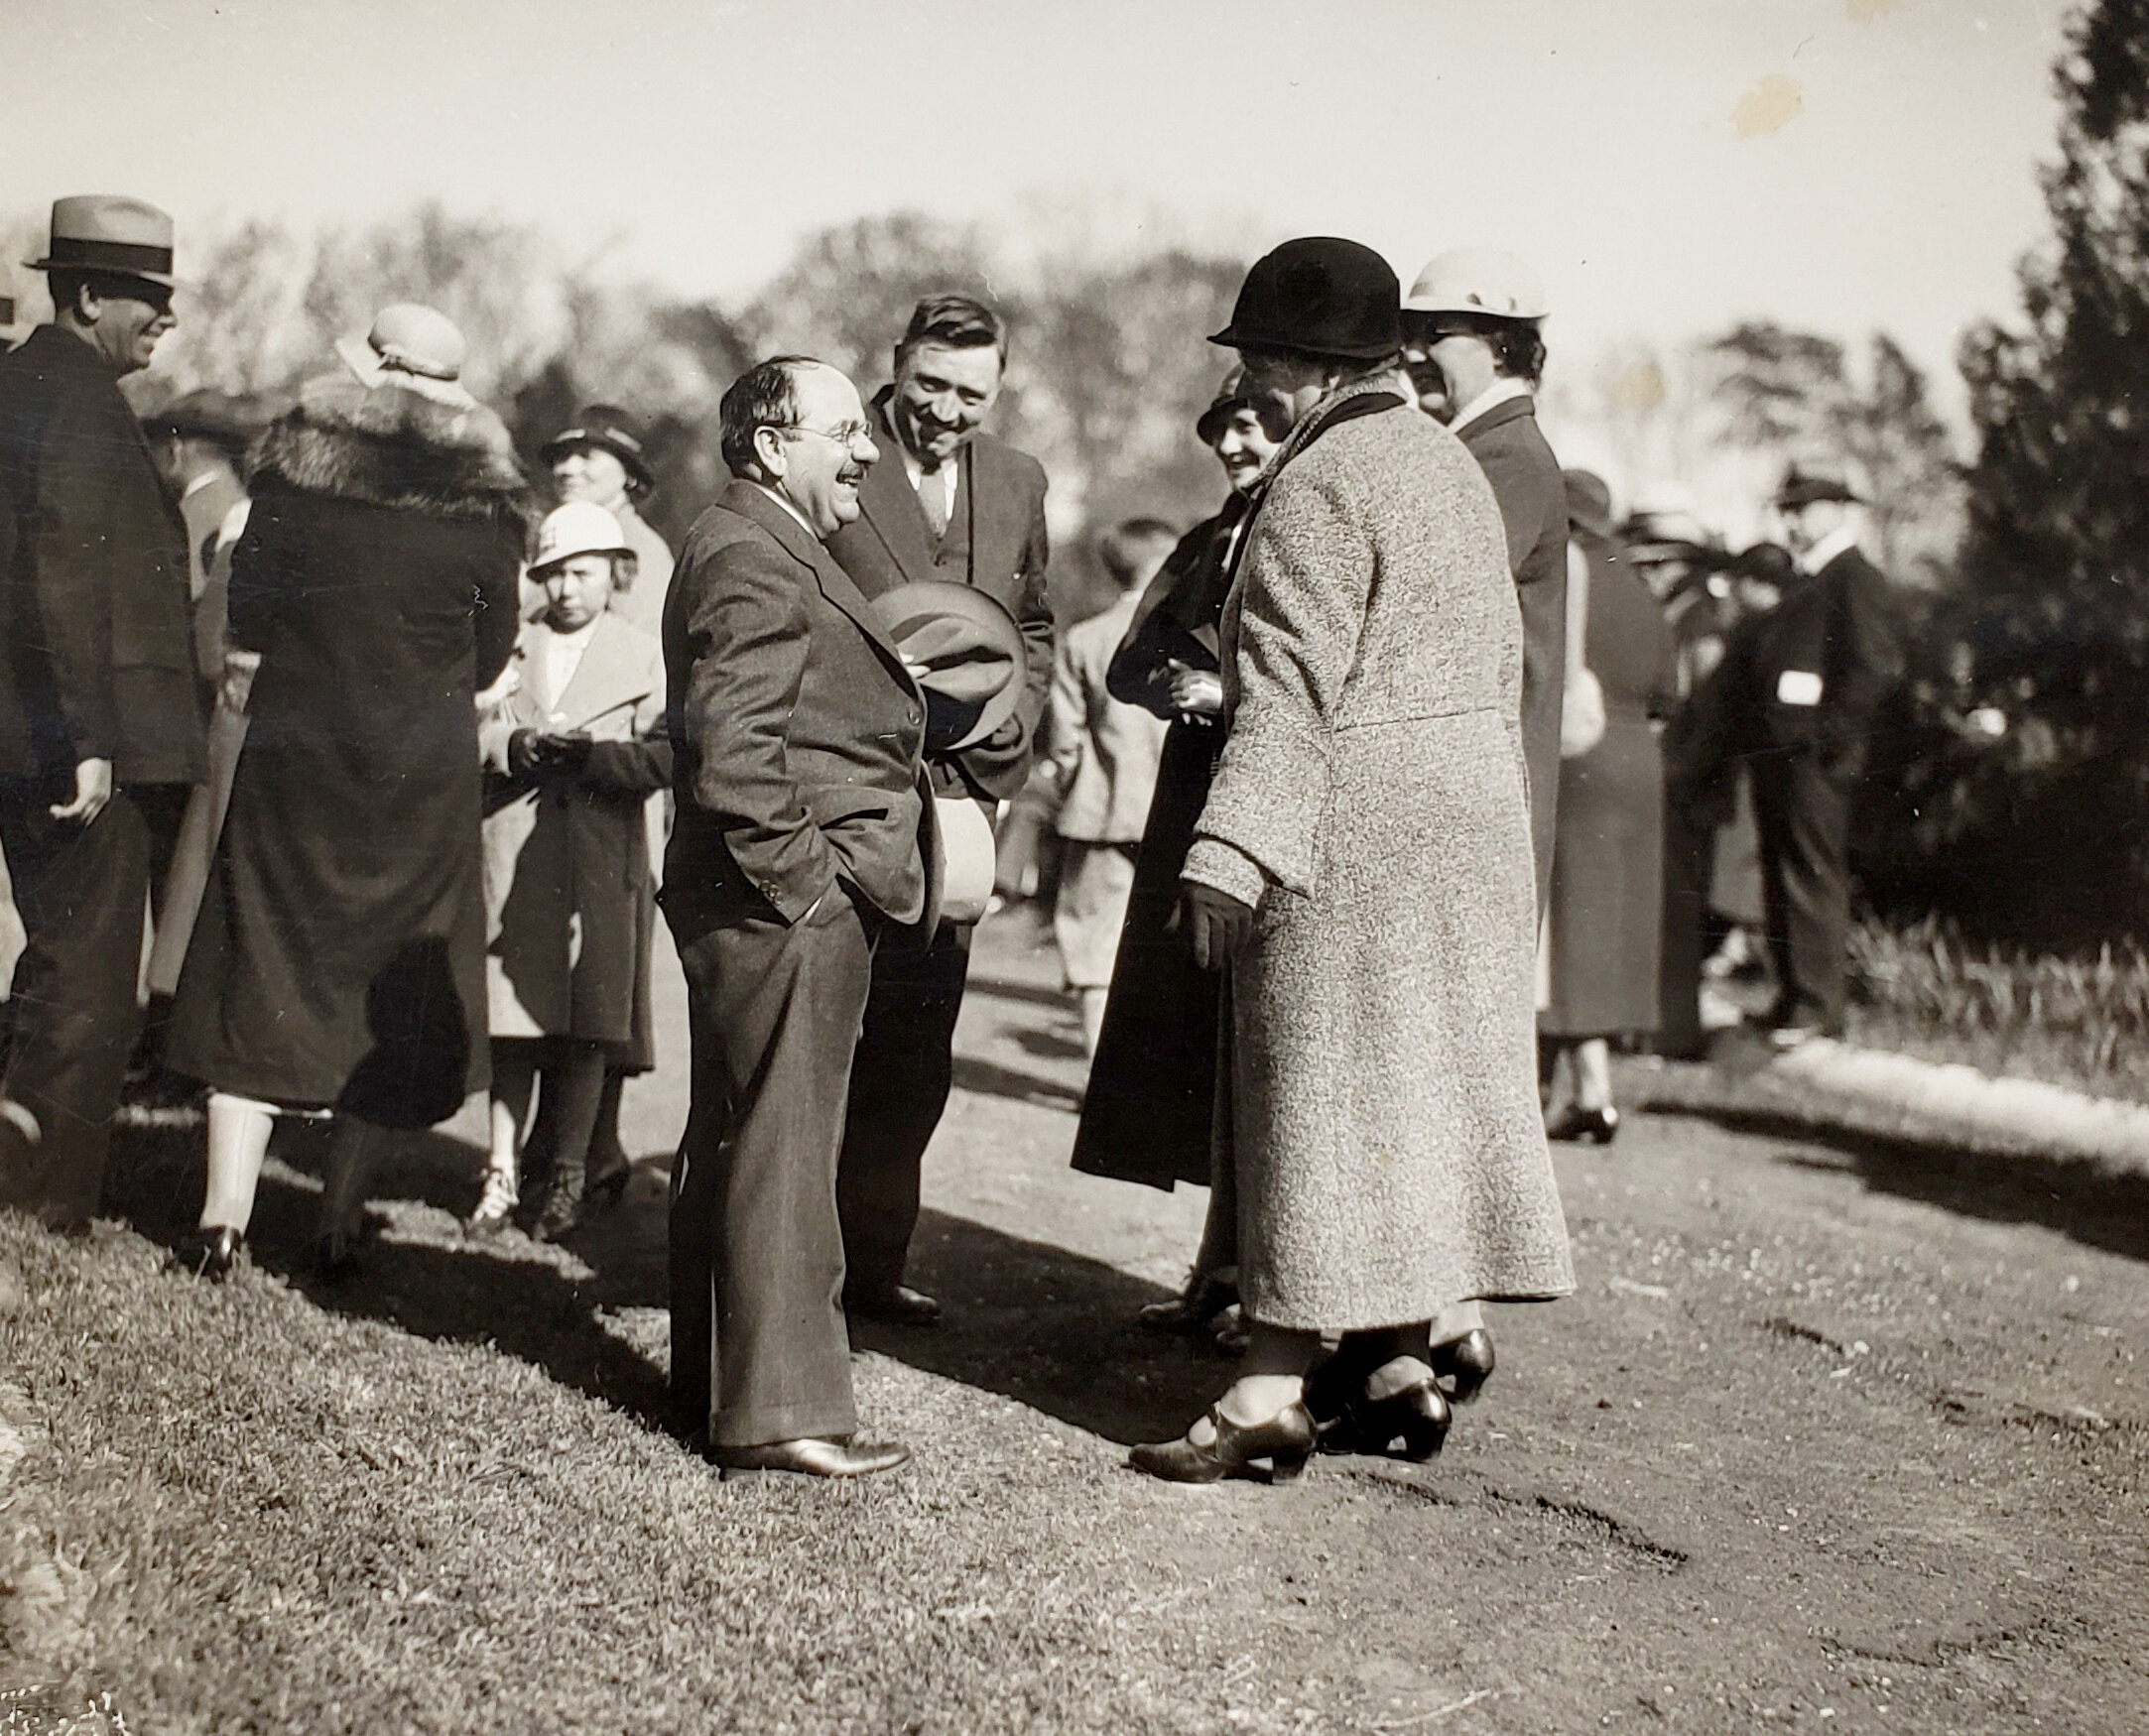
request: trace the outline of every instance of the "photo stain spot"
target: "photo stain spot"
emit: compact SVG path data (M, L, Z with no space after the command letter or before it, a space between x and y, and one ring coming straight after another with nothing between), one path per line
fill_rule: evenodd
M1762 79L1739 100L1731 115L1736 137L1747 139L1773 135L1797 117L1803 110L1803 90L1798 80L1783 74L1770 74Z

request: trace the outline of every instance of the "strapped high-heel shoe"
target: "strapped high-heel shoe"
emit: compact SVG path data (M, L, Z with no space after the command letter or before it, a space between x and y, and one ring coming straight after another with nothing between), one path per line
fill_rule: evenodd
M1348 1406L1348 1422L1358 1451L1382 1454L1419 1462L1429 1461L1440 1453L1453 1421L1450 1403L1435 1381L1428 1378L1380 1401L1361 1397Z
M1437 1376L1449 1383L1446 1392L1452 1404L1467 1404L1474 1399L1495 1370L1494 1342L1483 1328L1474 1328L1460 1337L1432 1347L1430 1364Z
M212 1283L224 1281L239 1263L245 1247L245 1233L232 1225L203 1226L195 1231L175 1260L175 1265Z
M1607 1147L1615 1140L1621 1119L1616 1108L1608 1104L1597 1108L1585 1108L1573 1104L1547 1128L1547 1138L1559 1142L1587 1142Z
M1315 1426L1302 1401L1293 1403L1264 1424L1243 1426L1225 1417L1217 1405L1207 1413L1215 1437L1208 1445L1199 1445L1187 1438L1132 1447L1129 1459L1130 1466L1165 1481L1209 1484L1232 1475L1259 1477L1258 1461L1268 1461L1267 1482L1286 1484L1299 1477L1315 1444Z

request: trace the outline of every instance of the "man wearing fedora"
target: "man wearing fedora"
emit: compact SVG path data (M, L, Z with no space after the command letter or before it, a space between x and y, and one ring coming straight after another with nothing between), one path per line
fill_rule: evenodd
M117 380L148 365L157 342L172 326L173 224L164 211L132 198L88 194L55 201L48 254L32 267L47 273L56 315L0 361L0 493L11 527L0 604L0 835L28 938L15 978L16 1030L0 1091L0 1201L34 1211L57 1226L78 1226L96 1210L122 1075L141 1026L136 996L145 896L168 864L190 787L204 778L204 726L195 660L187 527Z
M1902 659L1884 577L1858 547L1864 503L1843 477L1791 467L1773 503L1794 560L1774 609L1751 618L1726 652L1725 707L1736 750L1747 755L1759 837L1766 925L1780 991L1770 1020L1778 1046L1791 1047L1815 1034L1839 1038L1843 1028L1849 912L1848 835L1853 801L1874 717L1901 675Z
M1499 502L1524 623L1522 711L1539 911L1549 903L1560 772L1560 730L1566 668L1568 511L1561 468L1534 416L1534 395L1546 357L1540 327L1549 310L1537 276L1516 256L1488 250L1458 249L1440 255L1426 265L1402 304L1405 365L1420 395L1420 407L1447 423L1483 469Z
M1036 460L979 430L1002 389L1007 332L998 312L967 296L942 295L920 301L894 353L894 380L872 401L872 435L891 455L865 478L858 518L830 539L829 550L869 599L907 583L952 581L982 590L1016 619L1027 649L1023 693L1013 715L986 740L928 759L937 796L974 799L989 818L998 802L1014 798L1026 780L1053 668L1052 614L1047 598L1046 477ZM841 1167L840 1189L851 1311L916 1325L938 1319L939 1303L902 1284L908 1247L919 1213L920 1162L946 1107L952 1080L952 1038L966 979L971 928L949 921L929 935L894 935L879 951L853 1071Z
M837 370L805 357L776 357L747 370L720 401L721 450L734 478L690 532L664 619L664 644L677 814L660 898L687 972L693 1056L693 1107L675 1167L671 1230L672 1376L679 1424L729 1475L770 1470L847 1477L891 1469L908 1450L856 1442L835 1183L844 1102L877 940L897 926L928 921L930 887L920 767L925 700L872 605L822 545L857 514L860 480L879 454L856 390Z

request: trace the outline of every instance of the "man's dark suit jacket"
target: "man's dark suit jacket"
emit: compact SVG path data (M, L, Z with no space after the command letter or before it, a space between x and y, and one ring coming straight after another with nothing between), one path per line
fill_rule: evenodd
M1756 619L1727 656L1738 656L1735 702L1740 706L1744 733L1735 751L1814 747L1826 761L1854 771L1875 713L1901 677L1903 662L1883 574L1859 550L1850 547L1814 574L1791 579L1776 609ZM1783 699L1785 674L1792 672L1821 677L1818 704L1790 703Z
M0 777L24 779L66 774L82 759L110 759L118 784L184 784L205 778L205 722L195 665L187 528L171 492L157 470L139 425L102 356L70 333L49 324L0 360L0 503L7 539L4 575L0 575Z
M917 780L925 717L923 700L865 596L799 520L758 485L734 478L689 533L666 604L663 632L678 813L666 857L662 902L681 938L754 909L797 923L839 876L894 922L915 922L926 907L929 871L921 853L923 800Z
M1050 685L1054 654L1051 610L1047 598L1049 543L1044 511L1046 477L1037 460L984 433L973 435L957 453L957 485L947 533L937 540L908 476L887 411L893 388L884 388L873 402L874 433L883 454L860 487L861 516L830 539L827 548L869 599L907 582L948 581L970 583L1004 605L1022 629L1027 651L1025 691L1008 738L934 762L935 787L944 792L961 788L989 800L1012 799L1028 776L1035 735Z
M1555 837L1566 650L1568 514L1560 463L1542 434L1529 397L1517 397L1499 404L1456 432L1492 485L1505 527L1511 568L1517 583L1524 630L1522 736L1529 777L1532 830L1540 912L1547 903Z

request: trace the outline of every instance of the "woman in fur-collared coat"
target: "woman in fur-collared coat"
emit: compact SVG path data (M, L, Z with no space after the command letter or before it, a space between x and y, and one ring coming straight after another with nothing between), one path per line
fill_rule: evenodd
M347 1261L358 1226L374 1129L424 1127L446 1116L489 1080L476 693L502 673L514 644L526 492L503 426L451 381L389 367L374 378L322 378L264 436L252 456L252 514L231 565L230 628L235 643L262 656L248 701L249 731L174 1010L170 1063L212 1086L210 1199L202 1231L243 1231L272 1107L332 1109L338 1126L318 1249L325 1265ZM414 325L443 356L433 367L459 365L461 339L442 317Z
M1222 342L1241 350L1247 396L1289 430L1220 623L1228 737L1185 866L1185 919L1203 961L1227 960L1234 1020L1230 1108L1239 1194L1239 1290L1254 1335L1240 1377L1184 1440L1136 1448L1137 1466L1175 1480L1211 1480L1263 1460L1289 1475L1313 1443L1303 1385L1326 1334L1381 1334L1385 1348L1351 1406L1360 1445L1430 1457L1446 1433L1448 1413L1430 1365L1429 1320L1457 1298L1546 1299L1572 1290L1571 1258L1536 1097L1533 866L1520 728L1521 633L1498 509L1481 473L1454 435L1404 404L1385 365L1396 347L1398 289L1386 263L1354 243L1322 238L1288 244L1254 267Z

